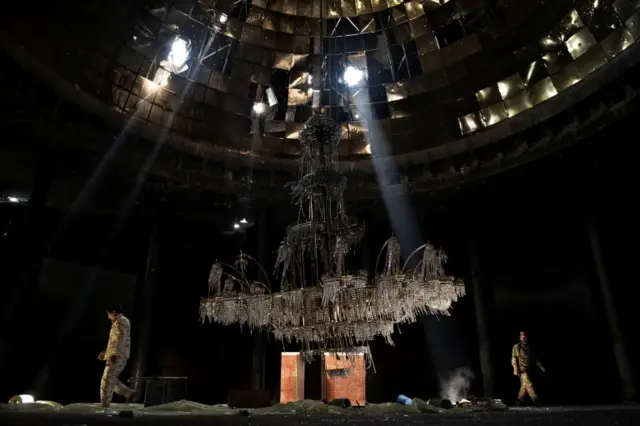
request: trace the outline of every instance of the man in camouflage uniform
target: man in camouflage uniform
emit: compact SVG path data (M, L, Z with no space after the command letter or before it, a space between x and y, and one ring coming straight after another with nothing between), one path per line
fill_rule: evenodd
M130 355L130 322L122 313L121 307L115 306L107 309L107 314L112 323L107 349L99 354L99 359L105 361L106 365L104 371L101 382L100 393L101 405L106 408L110 405L114 391L119 394L129 398L134 395L135 391L122 383L118 378L124 369Z
M527 336L525 332L520 332L520 341L513 346L511 363L513 368L513 374L520 377L520 390L518 394L517 401L518 406L523 405L525 397L528 394L532 401L537 405L538 397L535 391L529 374L530 372L529 368L534 362L543 373L545 370L541 364L532 354L529 346L527 342Z

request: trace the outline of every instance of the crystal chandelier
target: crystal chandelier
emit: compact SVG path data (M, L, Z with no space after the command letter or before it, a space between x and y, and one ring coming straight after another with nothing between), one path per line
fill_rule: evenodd
M209 278L209 296L202 299L200 307L201 318L227 325L236 323L270 331L281 342L298 342L307 358L323 352L363 353L370 355L368 344L378 335L389 344L393 344L392 335L396 324L416 321L420 314L447 314L451 304L464 295L464 283L445 274L446 253L428 244L418 247L401 266L400 241L392 236L383 246L376 262L376 275L370 282L366 271L349 272L346 263L347 256L364 236L364 225L347 215L343 196L347 179L338 169L339 126L329 117L317 113L309 119L299 134L302 147L298 180L291 185L293 202L298 208L298 220L288 227L277 254L276 269L281 290L273 293L265 270L249 255L241 253L234 266L221 263L213 264ZM254 262L265 278L265 282L247 279L247 266ZM380 269L381 258L385 251L384 262Z

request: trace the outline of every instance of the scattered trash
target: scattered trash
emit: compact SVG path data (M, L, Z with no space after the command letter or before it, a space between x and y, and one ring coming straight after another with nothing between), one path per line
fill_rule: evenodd
M347 408L351 407L351 402L349 399L345 398L341 398L339 399L335 399L330 402L329 401L329 405L335 406L343 408Z
M404 395L399 395L396 400L397 403L403 405L412 405L413 402L412 399Z
M434 398L430 399L427 403L435 407L443 408L444 409L448 409L446 410L453 408L453 404L450 400L446 398L442 398L438 397L439 398Z

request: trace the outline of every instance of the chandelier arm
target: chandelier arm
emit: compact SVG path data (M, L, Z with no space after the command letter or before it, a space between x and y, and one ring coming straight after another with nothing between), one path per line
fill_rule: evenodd
M261 282L255 281L265 287L270 294L271 292L271 284L268 276L264 268L263 267L256 259L249 255L245 253L244 256L246 257L250 260L256 265L257 265L264 277L265 277L267 285L266 285Z
M405 271L405 269L412 258L413 256L422 250L428 245L426 243L422 245L414 250L408 257L404 264L402 269L402 273L406 272Z
M242 279L235 277L231 274L230 273L223 270L222 274L227 276L233 280L240 282L242 286L243 284L248 290L250 289L249 282L244 278L244 274L239 270L233 266L223 262L219 262L220 265L225 266L231 269L237 273Z
M389 243L389 239L388 241L387 239L379 251L376 261L374 270L377 274L378 269L379 261L383 253L383 252L387 247Z

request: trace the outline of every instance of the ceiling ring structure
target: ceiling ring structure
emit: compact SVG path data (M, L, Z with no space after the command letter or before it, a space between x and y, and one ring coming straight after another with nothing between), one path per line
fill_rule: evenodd
M314 97L341 126L340 159L345 169L373 173L372 152L379 161L391 160L401 167L456 158L522 132L561 113L624 73L639 60L640 2L628 0L594 2L582 1L524 1L517 13L492 1L451 1L426 11L424 2L396 2L390 7L359 14L328 13L327 25L320 25L323 15L298 14L302 2L214 2L208 10L205 2L158 2L100 23L107 34L92 34L81 42L67 35L67 56L39 50L31 37L15 27L3 34L3 46L13 57L41 75L43 81L96 114L152 140L165 133L168 145L201 157L248 158L275 169L290 170L299 151L298 131L312 113ZM308 28L327 28L328 35L309 30L306 35L283 32L280 24L271 31L250 16L268 13L275 19L303 18L315 22ZM481 25L465 28L461 19L482 8L486 16ZM354 87L344 81L343 73L349 68L359 69L366 78ZM327 71L327 88L320 93L312 78L319 64ZM388 147L381 151L371 146L369 132L377 132ZM171 49L179 40L188 56L175 62L179 52ZM191 15L196 6L206 12L207 24ZM291 42L289 52L277 49L280 37ZM428 49L417 40L426 35L433 41ZM123 30L118 43L107 43L116 31ZM244 15L231 6L240 3L248 7ZM355 2L344 2L343 9L350 11ZM531 24L530 31L518 31L526 22ZM450 29L451 24L462 28L458 33ZM418 3L425 13L414 12ZM89 19L80 27L86 31Z

